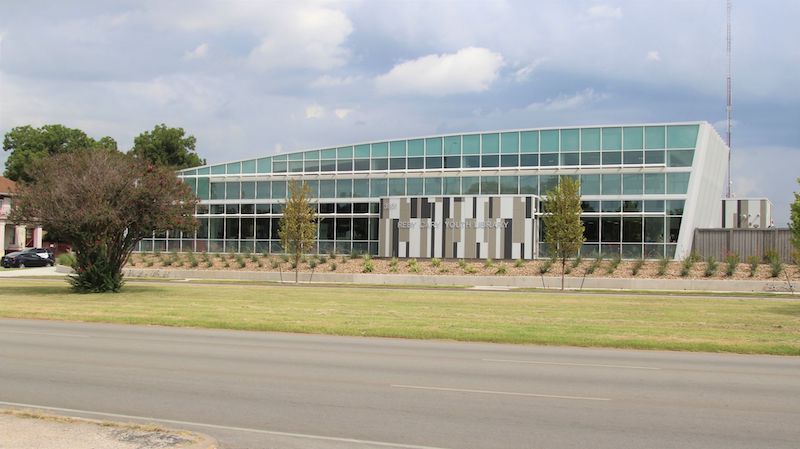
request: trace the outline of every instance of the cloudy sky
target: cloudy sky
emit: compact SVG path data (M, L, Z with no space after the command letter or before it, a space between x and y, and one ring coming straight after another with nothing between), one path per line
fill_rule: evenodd
M127 151L136 135L160 122L184 128L198 138L198 152L211 163L302 149L370 140L451 132L546 126L703 120L725 129L725 0L423 1L356 0L348 1L185 0L167 1L0 1L0 134L20 125L58 123L82 129L96 138L109 134ZM776 205L776 224L784 225L800 168L800 5L794 0L734 1L734 192L739 196L769 196Z

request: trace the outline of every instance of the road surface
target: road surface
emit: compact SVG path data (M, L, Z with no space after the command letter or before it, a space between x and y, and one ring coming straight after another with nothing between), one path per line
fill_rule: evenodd
M525 346L401 340L0 319L0 408L38 407L49 412L117 421L154 422L211 434L229 449L447 448L451 449L532 448L800 448L800 358Z

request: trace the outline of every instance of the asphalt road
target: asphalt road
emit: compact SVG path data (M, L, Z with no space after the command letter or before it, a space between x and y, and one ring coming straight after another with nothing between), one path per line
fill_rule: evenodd
M0 408L39 407L56 413L119 421L147 421L196 430L217 437L225 448L325 448L615 448L800 448L800 358L519 346L167 328L0 319Z

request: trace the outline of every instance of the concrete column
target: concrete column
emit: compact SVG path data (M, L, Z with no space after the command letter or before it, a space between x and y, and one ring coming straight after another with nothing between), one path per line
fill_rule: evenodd
M23 225L16 225L15 228L15 241L14 243L17 248L21 249L25 247L26 227Z
M6 221L4 220L0 220L0 257L1 257L5 255L5 235Z
M33 247L37 248L41 248L42 246L43 231L41 226L36 226L33 231Z

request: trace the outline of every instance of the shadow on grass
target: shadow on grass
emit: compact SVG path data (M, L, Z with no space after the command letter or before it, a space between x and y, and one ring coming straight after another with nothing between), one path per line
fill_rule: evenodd
M795 303L788 303L774 306L767 309L768 312L779 314L791 316L796 317L800 317L800 302Z
M85 297L95 297L107 295L111 298L118 295L159 295L164 293L166 290L157 286L141 285L124 285L119 293L107 292L109 293L78 293L73 291L68 283L54 283L47 285L43 284L17 285L10 286L6 285L0 286L0 297L16 297L20 298L31 297L57 296L70 295L76 298Z

